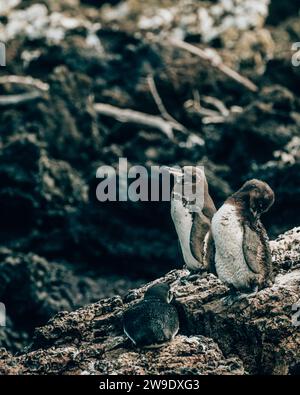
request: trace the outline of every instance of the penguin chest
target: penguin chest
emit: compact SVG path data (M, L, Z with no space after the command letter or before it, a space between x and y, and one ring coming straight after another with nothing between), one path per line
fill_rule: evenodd
M193 214L186 205L183 204L182 200L171 199L171 214L179 240L184 260L188 268L193 270L197 270L202 265L195 258L192 253L190 244L191 238L191 234L193 223Z
M244 289L248 287L253 277L246 263L243 251L243 227L240 219L234 206L230 204L225 204L217 211L212 220L211 228L216 250L215 259L216 272L221 281L238 289Z

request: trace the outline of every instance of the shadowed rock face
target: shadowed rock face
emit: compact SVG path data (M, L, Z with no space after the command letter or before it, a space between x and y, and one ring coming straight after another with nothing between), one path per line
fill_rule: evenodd
M31 348L21 356L14 357L3 350L0 361L0 373L5 374L107 374L112 373L125 374L164 373L227 374L296 374L299 369L300 347L299 327L293 324L293 306L299 302L300 268L300 228L295 228L271 243L272 253L277 277L274 285L259 292L255 297L243 299L230 306L223 303L229 289L212 274L195 275L186 279L187 270L173 270L165 276L143 287L130 291L123 299L118 296L95 303L70 313L62 312L50 320L46 326L36 329ZM135 349L122 333L122 316L124 309L140 300L148 287L159 282L169 282L174 292L181 322L180 332L173 342L158 350L152 351Z
M130 287L139 286L143 281L133 280L111 276L104 276L93 279L89 273L76 272L71 266L55 262L49 262L44 258L32 253L26 254L12 251L6 248L0 248L0 299L6 308L6 327L0 327L0 342L1 346L12 352L21 351L29 342L35 327L44 324L59 311L70 311L93 301L119 293L125 294Z

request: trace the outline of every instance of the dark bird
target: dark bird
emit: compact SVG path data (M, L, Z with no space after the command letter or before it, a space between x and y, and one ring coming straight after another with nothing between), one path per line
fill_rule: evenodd
M183 169L175 168L166 168L175 178L175 182L171 198L171 216L174 223L186 267L191 271L197 271L205 269L207 265L205 261L206 253L206 242L210 228L211 220L216 210L215 206L209 194L207 182L203 167L197 166L184 166Z
M255 292L273 283L272 260L267 233L260 219L262 213L267 212L274 202L274 193L268 184L259 180L253 179L246 182L239 190L229 197L213 217L211 227L211 231L215 249L214 259L210 263L210 268L223 282L229 286L234 293L239 294Z
M124 332L133 343L135 346L143 348L155 348L162 347L167 342L173 340L179 329L179 320L176 308L171 304L172 296L169 284L155 284L145 292L144 299L128 309L124 314L123 321L123 326Z

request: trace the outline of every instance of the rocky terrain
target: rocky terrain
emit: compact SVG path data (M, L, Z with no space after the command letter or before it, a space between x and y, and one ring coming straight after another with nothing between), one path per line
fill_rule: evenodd
M276 203L263 219L272 240L299 224L300 178L300 106L299 97L300 67L293 65L292 60L297 54L292 48L293 43L300 42L299 1L268 0L237 0L223 1L177 0L151 0L144 2L133 0L114 1L82 0L8 0L0 4L0 40L6 43L6 67L0 67L0 301L5 304L7 313L6 327L0 328L0 346L5 347L3 369L29 372L32 354L32 372L43 358L53 358L53 369L62 372L123 371L132 357L137 368L147 372L168 369L164 359L178 351L178 358L186 358L185 366L193 366L196 357L198 372L270 372L291 373L298 370L292 340L282 365L275 366L282 352L284 332L288 314L277 311L275 301L284 292L287 310L295 297L293 286L272 288L251 301L244 318L250 321L247 334L242 335L238 325L235 336L227 340L255 349L250 334L260 347L250 355L259 362L246 360L247 349L240 346L242 356L225 342L232 322L242 315L239 309L219 315L216 311L224 286L210 276L189 283L190 292L178 285L178 290L194 295L191 317L202 310L202 293L197 292L207 281L207 297L213 304L201 325L186 330L149 365L143 354L121 347L111 350L102 340L98 343L82 335L76 347L71 334L69 345L60 331L52 338L51 325L62 325L64 317L99 316L105 328L110 318L119 317L126 293L175 269L181 269L183 264L171 218L169 202L143 202L101 203L96 200L96 169L103 164L117 168L120 157L127 157L130 165L204 165L212 196L217 207L248 178L256 177L267 181L275 191ZM59 317L36 333L32 350L16 359L5 353L22 353L30 345L35 328L44 325L59 311L71 311L114 295L120 296ZM121 110L128 110L159 119L159 126L137 122L115 114ZM289 271L297 266L297 256L284 261L282 268L290 283ZM88 351L108 354L102 367L87 356ZM73 333L86 333L94 319L84 318L81 329L75 328ZM119 354L122 361L118 367L107 362ZM165 278L178 279L185 274L176 270ZM282 326L272 321L272 314L282 321ZM212 351L208 356L201 351L204 347ZM220 324L208 325L208 317ZM48 361L38 369L47 371ZM268 334L262 328L263 324L270 327ZM266 305L271 312L264 317Z
M231 305L225 302L224 298L228 293L228 288L212 274L207 274L188 276L188 270L173 270L165 276L154 281L154 283L165 282L169 283L175 295L175 303L180 315L180 332L172 342L158 350L136 350L122 332L122 316L124 309L138 301L146 290L153 282L141 288L130 291L125 297L116 296L109 299L105 299L70 313L64 311L57 314L44 326L36 329L32 343L24 355L15 357L4 351L0 355L0 373L7 374L179 374L299 374L300 349L299 322L293 318L296 304L300 308L299 290L300 282L300 228L295 228L271 243L274 266L277 276L274 285L259 292L253 297L243 299Z

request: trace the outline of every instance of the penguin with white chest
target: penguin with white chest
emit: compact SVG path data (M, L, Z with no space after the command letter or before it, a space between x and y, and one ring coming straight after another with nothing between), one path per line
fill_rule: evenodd
M172 296L169 285L165 283L153 285L145 292L144 299L125 311L123 318L123 330L127 337L132 341L135 346L142 348L158 348L163 346L174 338L179 329L179 318L176 308L171 304Z
M216 273L220 280L227 284L234 293L241 294L250 294L273 283L272 261L267 234L265 229L260 219L261 214L269 210L274 202L274 193L268 184L259 180L253 179L248 181L235 193L229 197L213 217L211 226L211 230L215 249L214 259L211 263L211 271Z
M209 194L207 182L203 167L193 166L184 166L183 169L173 168L167 168L170 173L174 175L175 179L175 184L172 192L171 201L171 216L174 223L186 267L192 272L206 270L206 242L210 228L211 220L216 210L215 206Z

